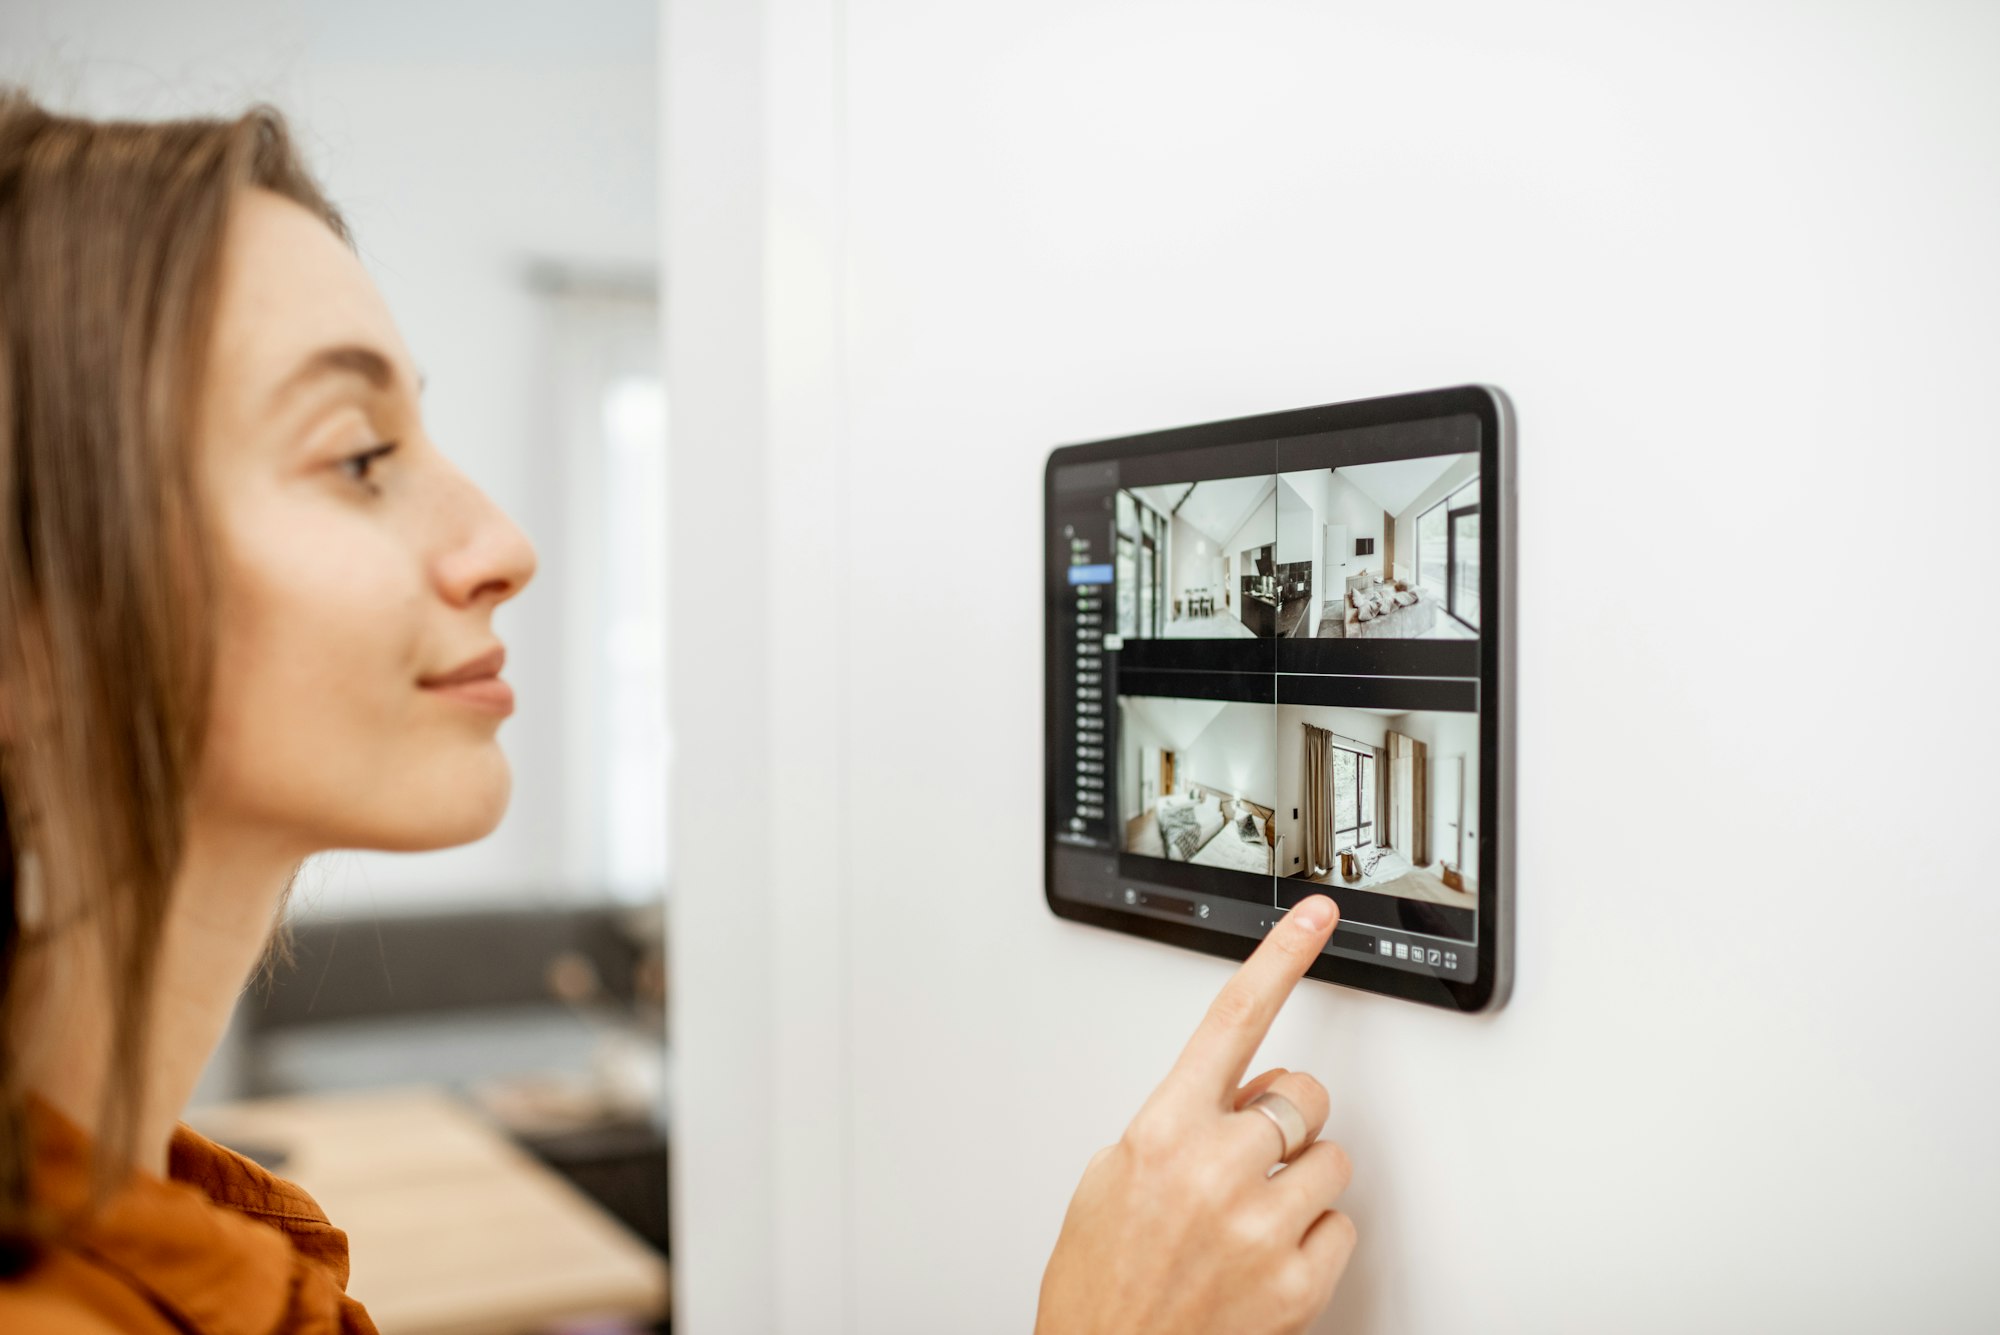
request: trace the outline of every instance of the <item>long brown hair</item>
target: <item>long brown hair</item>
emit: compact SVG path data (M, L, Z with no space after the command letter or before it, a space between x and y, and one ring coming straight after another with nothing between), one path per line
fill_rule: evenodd
M26 1099L10 1037L21 1023L20 952L52 929L91 932L115 991L110 1076L95 1130L100 1165L128 1163L141 1101L148 1001L171 888L183 856L187 804L207 722L213 639L210 554L192 444L231 204L242 189L263 187L308 207L344 238L346 230L302 165L279 114L259 107L238 118L131 124L53 115L20 94L0 90L0 1272L24 1264L42 1227L29 1209Z

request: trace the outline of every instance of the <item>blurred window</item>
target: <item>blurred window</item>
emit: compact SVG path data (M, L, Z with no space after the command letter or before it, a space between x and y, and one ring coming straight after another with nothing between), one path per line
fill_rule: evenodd
M620 375L607 386L603 399L605 470L603 482L605 586L601 670L603 772L608 784L604 831L607 885L618 898L642 898L661 893L666 879L666 625L665 454L666 402L659 374Z
M549 303L558 452L566 498L564 560L566 714L565 867L615 899L632 903L656 899L665 889L667 860L666 595L666 398L659 365L658 308L650 281L611 281L543 273Z

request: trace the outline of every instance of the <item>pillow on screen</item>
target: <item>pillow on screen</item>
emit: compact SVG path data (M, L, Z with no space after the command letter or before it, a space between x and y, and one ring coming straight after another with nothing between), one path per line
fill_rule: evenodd
M1170 805L1163 801L1157 809L1157 821L1165 854L1170 858L1177 856L1184 861L1190 858L1199 846L1198 818L1188 805L1180 803Z

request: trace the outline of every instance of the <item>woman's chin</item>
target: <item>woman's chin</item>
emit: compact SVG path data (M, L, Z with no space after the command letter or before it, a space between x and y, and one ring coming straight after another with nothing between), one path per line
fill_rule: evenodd
M453 782L438 783L383 812L384 819L374 832L376 837L363 845L387 851L414 852L434 851L472 843L491 834L505 816L511 792L511 772L496 750L495 763L478 774Z
M408 851L434 851L471 844L488 836L497 828L505 812L505 807L503 803L487 814L454 822L423 833Z
M504 812L504 806L490 815L470 816L415 825L400 823L394 827L377 829L361 837L343 841L342 846L400 853L434 852L474 843L492 833Z

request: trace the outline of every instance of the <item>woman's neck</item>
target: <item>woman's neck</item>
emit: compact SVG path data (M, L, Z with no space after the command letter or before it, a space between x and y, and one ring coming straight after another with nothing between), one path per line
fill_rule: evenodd
M201 1074L226 1029L236 1001L263 956L283 894L302 855L293 845L258 833L192 827L162 933L151 995L133 1000L149 1019L143 1074L144 1096L135 1126L134 1163L143 1170L164 1176L170 1140ZM102 953L90 924L81 924L40 944L20 962L30 989L21 1013L30 1029L16 1040L23 1083L85 1129L96 1127L107 1081L116 1017Z

